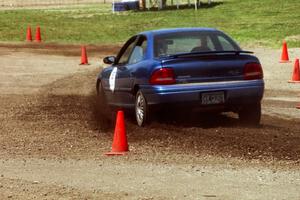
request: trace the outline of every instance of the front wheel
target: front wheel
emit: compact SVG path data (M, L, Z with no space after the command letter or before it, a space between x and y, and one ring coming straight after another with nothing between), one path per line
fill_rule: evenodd
M136 95L135 108L135 113L136 119L138 126L144 126L147 122L149 114L148 113L148 107L147 102L145 97L141 91L138 91Z
M97 84L98 84L97 87L97 92L98 102L99 102L101 106L106 107L107 105L106 99L102 83L100 80Z
M257 126L260 124L261 116L261 104L260 102L258 103L252 104L244 106L239 112L239 118L242 124L247 125L253 126Z

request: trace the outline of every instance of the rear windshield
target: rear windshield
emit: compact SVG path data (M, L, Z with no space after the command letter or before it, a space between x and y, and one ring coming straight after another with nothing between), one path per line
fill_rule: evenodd
M155 57L158 57L181 53L198 52L224 51L241 51L240 47L230 38L226 35L221 32L215 31L196 31L192 32L181 32L158 35L154 37L154 53Z

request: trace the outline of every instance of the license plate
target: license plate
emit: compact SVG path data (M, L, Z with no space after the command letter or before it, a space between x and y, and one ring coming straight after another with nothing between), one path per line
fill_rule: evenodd
M216 92L202 93L201 96L201 103L204 105L221 104L225 102L224 93L223 91L218 91L220 92Z

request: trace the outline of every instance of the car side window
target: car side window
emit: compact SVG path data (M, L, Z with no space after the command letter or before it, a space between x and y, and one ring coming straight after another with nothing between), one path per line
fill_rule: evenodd
M226 38L221 35L219 35L218 38L218 40L222 48L222 50L227 51L232 51L237 49L226 39Z
M145 37L142 36L138 41L135 46L129 59L128 64L132 64L137 63L141 61L145 58L147 45L147 41Z
M124 48L126 49L121 49L120 55L118 60L118 64L126 64L128 61L135 44L136 38L135 36L134 38L132 38L127 42L123 48Z
M210 49L210 50L215 51L216 51L216 48L213 42L212 41L211 37L209 35L207 38L207 43L209 44L207 44Z

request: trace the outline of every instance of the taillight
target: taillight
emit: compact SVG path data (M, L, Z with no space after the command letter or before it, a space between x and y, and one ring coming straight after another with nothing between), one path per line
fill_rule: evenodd
M159 69L154 71L151 76L150 80L150 84L157 85L161 85L174 84L176 82L173 69L171 68L161 68Z
M254 63L247 63L244 67L244 79L247 80L263 79L263 71L261 65L258 63L252 62Z

